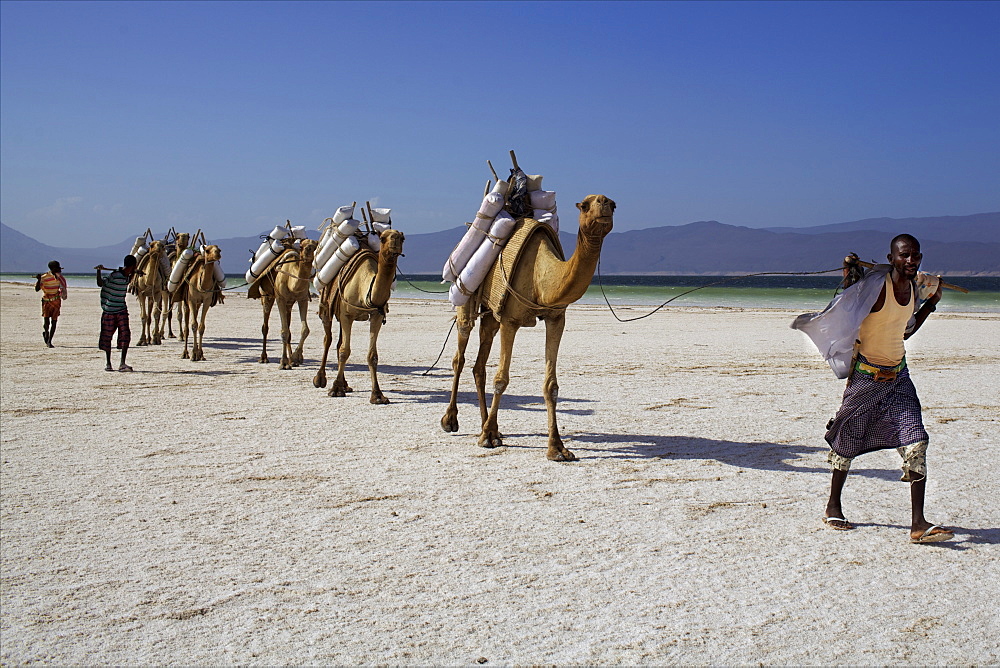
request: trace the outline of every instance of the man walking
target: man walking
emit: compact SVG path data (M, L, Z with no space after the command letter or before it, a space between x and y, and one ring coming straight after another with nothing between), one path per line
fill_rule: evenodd
M61 309L61 301L67 298L67 283L62 271L60 262L53 260L48 263L49 271L43 274L36 274L35 292L42 291L43 340L48 347L55 347L52 343Z
M133 255L126 255L122 267L112 271L102 265L95 267L97 274L97 285L102 288L100 297L102 309L101 330L98 348L106 352L106 371L114 371L111 360L111 338L117 330L117 347L122 351L118 372L133 372L132 368L125 363L131 336L127 307L125 299L127 289L136 269L137 260ZM106 279L102 277L102 270L111 272Z
M941 298L941 287L938 278L920 274L919 278L928 297L918 309L918 269L922 260L919 242L910 235L902 234L891 240L888 265L877 265L859 281L845 290L821 314L805 314L796 318L791 327L805 331L818 346L837 375L848 378L841 408L829 424L825 438L831 448L828 458L832 468L831 490L823 522L835 530L851 530L855 526L845 519L840 496L852 461L859 454L896 447L903 460L901 480L910 484L911 508L910 540L914 543L937 542L953 538L953 531L928 522L924 516L928 435L922 422L920 403L906 363L904 342L919 329Z

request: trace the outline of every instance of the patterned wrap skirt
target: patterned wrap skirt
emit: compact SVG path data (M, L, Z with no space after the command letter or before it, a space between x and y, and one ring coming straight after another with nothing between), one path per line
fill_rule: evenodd
M98 346L100 350L111 351L111 340L116 330L118 334L117 339L117 348L121 349L130 345L131 334L129 324L129 315L127 310L114 313L102 312L101 331Z
M834 452L845 458L852 458L870 451L902 447L929 439L922 422L921 406L914 386L909 375L908 367L903 367L892 381L876 381L873 376L857 371L853 373L844 392L842 405L828 429L825 437ZM859 361L881 369L889 369L893 367L872 364L859 355Z

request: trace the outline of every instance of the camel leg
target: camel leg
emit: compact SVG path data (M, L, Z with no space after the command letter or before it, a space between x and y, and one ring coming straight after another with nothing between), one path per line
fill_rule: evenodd
M372 391L370 399L370 403L375 404L386 404L390 403L389 399L383 394L378 383L377 372L378 361L377 344L378 337L383 321L382 317L377 314L372 314L370 321L370 334L369 349L367 361L372 381Z
M322 303L320 305L320 316L324 329L324 340L322 357L320 365L316 375L313 380L314 387L321 388L327 385L326 368L329 350L332 342L332 309Z
M453 373L452 387L449 404L441 420L441 426L445 432L458 432L458 412L457 401L459 382L465 363L465 354L470 336L474 325L474 321L463 317L463 307L459 307L457 319L458 337L457 349L452 363Z
M205 361L203 349L203 340L207 317L207 313L211 303L211 295L202 300L200 318L197 318L197 311L195 315L198 322L197 332L194 334L196 338L194 345L197 351L197 361ZM194 332L194 327L191 331Z
M564 447L558 430L556 414L556 406L559 388L556 373L557 360L559 348L565 324L565 311L558 315L545 319L546 331L545 354L545 376L543 384L543 395L546 403L548 419L548 442L547 459L554 461L574 461L578 458L570 451Z
M337 359L338 357L338 375L328 393L329 396L338 397L345 397L347 392L354 391L346 384L345 371L346 363L350 356L351 350L351 332L353 323L353 319L349 316L342 313L340 320L340 339L338 342Z
M497 415L503 394L509 383L509 372L515 336L519 328L515 325L501 323L499 327L501 340L501 348L498 366L494 381L494 391L489 414L483 425L483 430L478 444L482 447L499 447L503 445L497 422ZM485 323L480 323L481 332ZM486 350L487 356L489 351L487 346ZM477 368L480 362L477 358Z
M473 367L473 373L481 416L480 425L485 428L488 416L487 404L485 388L486 384L486 370L493 343L497 333L500 329L500 323L488 313L480 319L480 345L476 360Z
M291 333L290 329L291 311L292 303L276 298L281 324L282 353L280 365L280 369L285 370L292 369L291 358Z
M298 300L300 315L300 340L297 348L293 353L291 359L293 367L300 366L304 360L304 343L310 332L307 321L309 298Z
M182 359L187 359L191 358L188 347L188 329L190 325L189 318L190 310L190 306L186 299L180 305L178 309L178 322L180 338L184 341L184 349L182 355Z
M166 317L167 338L177 338L173 331L172 326L174 308L174 304L168 296L167 302ZM178 316L178 324L180 329L180 320Z
M162 300L160 295L158 292L152 302L153 316L152 343L154 345L162 345Z
M269 328L269 318L274 302L274 300L267 295L261 293L261 301L263 309L263 324L261 330L263 342L261 355L259 359L259 363L268 363L269 361L266 351L267 339Z
M141 334L136 346L144 346L149 345L149 339L148 335L149 327L149 307L147 303L148 297L141 293L137 296L140 309Z

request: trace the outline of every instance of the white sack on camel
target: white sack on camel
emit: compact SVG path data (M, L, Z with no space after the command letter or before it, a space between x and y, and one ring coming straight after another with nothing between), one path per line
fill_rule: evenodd
M547 211L553 210L556 205L556 191L549 191L540 190L529 192L529 195L532 208L537 209L543 209Z
M504 198L508 185L505 181L499 181L490 192L484 198L479 210L462 239L452 252L444 266L442 274L443 279L447 281L454 281L459 274L464 270L469 260L483 242L497 214L502 208L505 202Z
M473 292L478 288L498 257L506 240L510 235L516 222L506 211L501 211L494 222L489 231L490 237L483 241L464 269L454 282L449 291L449 300L456 307L465 304Z

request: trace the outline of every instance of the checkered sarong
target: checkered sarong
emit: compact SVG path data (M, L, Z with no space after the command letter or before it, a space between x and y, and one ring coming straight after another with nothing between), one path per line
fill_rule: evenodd
M842 405L825 436L833 451L842 457L852 458L864 453L884 449L903 447L929 439L921 419L921 406L909 374L908 367L904 367L892 381L876 381L872 376L859 372L854 372L844 392ZM872 364L859 355L858 360L875 367L888 369L893 367Z
M103 312L101 320L101 330L98 346L100 350L111 351L111 340L114 333L117 329L118 334L117 341L117 348L121 349L129 345L131 337L128 312L126 310L112 313Z

